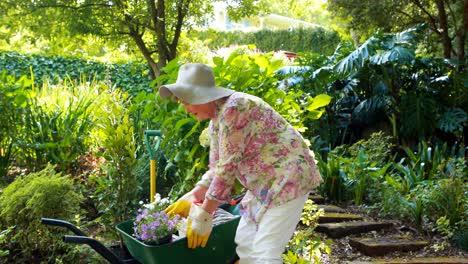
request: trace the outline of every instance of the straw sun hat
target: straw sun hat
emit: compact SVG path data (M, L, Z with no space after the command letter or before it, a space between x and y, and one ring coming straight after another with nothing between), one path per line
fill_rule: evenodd
M187 102L187 103L195 105L208 103L230 95L236 91L216 86L213 71L209 66L197 63L192 63L190 64L185 64L180 68L176 82L172 84L162 85L159 89L159 93L162 98L166 98L173 95Z

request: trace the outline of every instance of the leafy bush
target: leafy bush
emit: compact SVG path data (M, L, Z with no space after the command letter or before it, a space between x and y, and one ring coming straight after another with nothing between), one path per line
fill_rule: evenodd
M387 136L381 132L373 133L369 139L363 139L350 146L344 145L337 147L330 152L326 161L321 161L318 165L324 181L320 188L323 195L332 201L339 202L343 202L353 196L356 205L361 205L366 198L374 198L367 201L372 200L373 203L378 203L380 200L382 188L381 182L384 180L388 170L392 164L389 160L390 153L392 148L391 137Z
M443 178L435 181L433 188L427 189L425 191L428 203L428 215L434 220L445 215L451 226L454 226L465 220L468 216L468 202L465 196L468 191L468 185L465 184L467 179L467 167L463 157L457 158L450 158L447 163L444 170L440 170L439 174L443 174Z
M318 187L321 194L329 200L338 203L346 201L349 196L348 184L348 180L347 175L343 169L340 162L340 158L333 155L328 155L327 161L321 160L318 163L318 167L323 180L322 184Z
M368 130L383 130L391 132L397 143L410 144L416 140L437 138L444 141L449 137L453 144L463 142L462 123L466 118L466 96L460 96L466 92L466 78L462 72L452 71L457 66L438 58L425 58L416 54L418 44L425 31L423 26L419 25L401 32L390 34L376 33L357 48L350 43L341 43L336 49L333 55L325 59L321 56L309 58L305 57L299 61L301 66L310 67L298 87L305 91L328 91L334 100L327 109L326 116L312 128L334 147L347 143L352 143L362 138Z
M438 172L444 168L446 164L447 149L446 145L436 145L433 147L429 146L426 142L422 141L418 144L417 151L413 152L412 148L406 147L403 148L407 157L402 158L399 163L395 164L395 167L401 174L406 183L406 191L408 192L422 182L433 180L438 176Z
M55 84L61 81L69 79L76 81L84 79L84 82L99 81L105 82L109 87L116 87L129 92L136 94L141 91L151 91L149 72L146 64L142 63L132 62L121 64L102 63L94 61L82 59L57 56L47 56L32 54L31 55L14 52L8 52L0 51L0 69L4 70L9 74L19 78L22 76L29 76L34 77L36 84L40 87L45 82L52 82Z
M45 169L39 172L29 174L23 177L19 177L3 190L3 194L0 197L0 231L9 227L14 226L13 230L7 234L8 237L6 247L10 249L10 255L21 256L23 262L32 262L42 260L53 260L55 255L71 250L72 249L61 241L64 234L60 228L56 228L50 229L41 223L41 218L44 217L62 219L69 221L73 221L76 215L80 213L79 205L83 198L81 195L76 192L74 183L68 176L64 176L60 173L56 173L52 165L48 165ZM11 254L13 251L17 254Z
M102 214L101 221L106 225L113 226L131 217L137 204L137 197L139 185L134 171L136 162L136 149L137 145L134 139L134 126L129 114L129 107L130 101L127 93L117 90L112 90L99 94L99 104L93 105L92 111L96 125L91 132L92 148L102 150L98 153L106 160L101 165L105 175L92 175L89 180L94 184L95 188L93 196L98 208Z
M4 181L9 169L9 167L15 151L13 147L17 142L19 133L22 127L22 118L26 112L27 98L29 97L32 81L25 77L18 79L13 76L9 75L5 71L0 74L0 111L2 114L0 117L0 182Z

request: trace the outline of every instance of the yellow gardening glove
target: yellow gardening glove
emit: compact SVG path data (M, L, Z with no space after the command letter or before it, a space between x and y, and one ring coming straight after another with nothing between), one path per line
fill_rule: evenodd
M188 248L193 249L200 246L205 247L206 245L212 230L213 215L207 212L200 206L192 204L189 215L186 234L188 243Z
M173 215L177 214L185 218L188 216L190 209L190 207L192 203L190 201L180 198L182 199L180 199L172 204L164 210L165 213L172 216Z
M204 200L205 194L207 190L207 187L200 185L195 186L193 189L167 208L165 209L165 213L169 215L172 215L177 214L185 218L188 216L190 209L191 204L197 202L201 202Z

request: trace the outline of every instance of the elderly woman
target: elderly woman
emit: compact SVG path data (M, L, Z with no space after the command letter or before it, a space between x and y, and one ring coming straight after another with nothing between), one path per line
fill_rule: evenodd
M279 114L270 106L258 97L216 86L214 76L210 67L202 64L185 64L180 69L176 83L160 86L159 93L162 98L173 97L185 106L186 112L192 114L199 120L210 119L209 129L210 141L209 169L193 189L169 207L166 211L172 214L176 213L188 217L187 239L189 248L204 247L212 230L212 213L221 202L229 202L236 177L247 191L240 205L241 217L236 233L235 241L237 245L236 251L241 263L282 263L281 255L293 234L310 191L320 183L321 179L310 151L301 135ZM201 206L193 205L195 201L203 202Z

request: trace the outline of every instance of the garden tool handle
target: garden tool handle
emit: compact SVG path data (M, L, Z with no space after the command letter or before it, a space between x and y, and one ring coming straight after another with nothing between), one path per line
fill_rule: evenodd
M98 241L92 238L85 236L74 236L66 235L63 237L63 241L68 243L81 244L87 244L108 261L112 264L124 264L125 262L116 255L109 249L101 243Z
M230 204L231 206L235 206L237 204L242 200L245 195L246 194L239 194L241 195L237 195L233 197L232 198Z
M156 161L155 152L150 143L150 137L158 137L155 149L159 148L160 141L162 134L160 130L145 130L144 133L144 137L148 153L149 153L150 157L150 202L154 202L154 197L156 193Z
M85 236L87 235L75 226L69 222L62 220L55 219L49 218L41 218L41 223L44 224L54 226L66 227L67 228L71 231L77 235L81 236Z
M149 153L150 157L151 160L155 160L155 152L150 143L150 137L158 137L158 141L157 141L155 149L158 149L160 141L159 138L161 138L162 134L163 133L159 130L146 130L142 133L144 133L144 137L148 153Z

